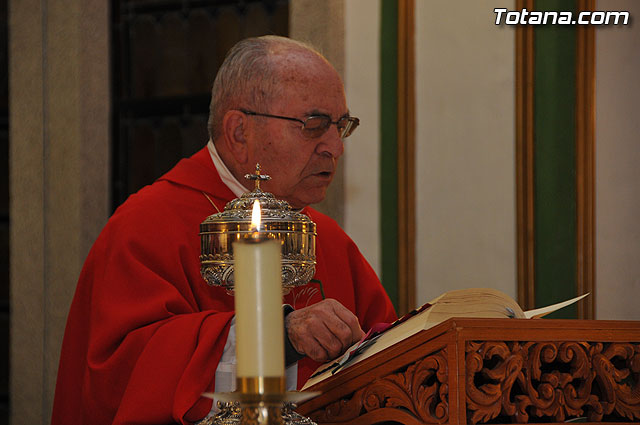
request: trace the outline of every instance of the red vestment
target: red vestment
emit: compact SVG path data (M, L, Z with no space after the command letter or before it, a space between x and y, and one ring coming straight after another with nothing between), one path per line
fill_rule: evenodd
M200 397L201 392L213 391L215 372L225 344L235 300L220 288L208 286L200 275L200 256L199 224L216 210L202 192L207 194L220 210L235 196L221 180L205 147L191 158L181 160L169 173L132 196L115 212L92 247L81 274L69 315L62 348L52 419L52 425L91 424L157 424L188 423L203 418L210 410L211 400ZM395 312L378 279L353 242L332 219L310 208L302 210L317 224L317 268L315 279L321 281L326 297L337 299L357 316L365 332L373 324L395 320ZM321 300L320 288L311 284L293 291L283 299L297 309ZM307 357L299 361L298 378L299 387L318 366Z

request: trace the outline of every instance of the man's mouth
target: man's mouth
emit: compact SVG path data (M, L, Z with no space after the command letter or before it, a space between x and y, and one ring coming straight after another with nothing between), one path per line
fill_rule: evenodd
M313 177L327 183L331 181L333 177L333 171L319 171L310 175Z
M321 179L330 181L332 179L335 172L335 161L329 162L328 161L321 163L315 164L315 167L308 171L312 171L307 175Z

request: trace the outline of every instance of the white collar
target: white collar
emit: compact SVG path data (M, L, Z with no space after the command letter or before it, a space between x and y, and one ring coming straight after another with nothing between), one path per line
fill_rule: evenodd
M210 138L207 144L207 147L214 165L224 184L233 192L236 197L239 197L243 194L248 191L233 175L229 170L220 157L214 145L213 141Z

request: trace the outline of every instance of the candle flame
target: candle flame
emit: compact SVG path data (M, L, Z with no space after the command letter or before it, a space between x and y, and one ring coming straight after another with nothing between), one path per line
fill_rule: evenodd
M252 215L251 227L253 231L258 231L260 230L261 218L261 211L260 202L256 199L253 204Z

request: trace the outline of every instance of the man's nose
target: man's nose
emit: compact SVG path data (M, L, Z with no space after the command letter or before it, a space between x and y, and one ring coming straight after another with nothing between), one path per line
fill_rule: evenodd
M321 138L316 149L316 152L321 155L327 155L337 159L344 153L344 147L343 140L340 136L340 132L335 125L331 125L331 127Z

